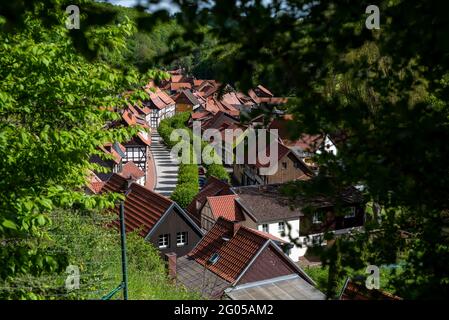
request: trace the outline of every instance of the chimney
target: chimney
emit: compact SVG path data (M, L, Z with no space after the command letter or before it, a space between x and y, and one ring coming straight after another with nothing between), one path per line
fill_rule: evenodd
M173 252L165 254L167 262L167 264L168 274L171 279L176 279L177 267L177 254Z

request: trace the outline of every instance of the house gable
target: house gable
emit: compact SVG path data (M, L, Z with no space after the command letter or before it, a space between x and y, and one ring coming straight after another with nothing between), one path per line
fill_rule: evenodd
M248 268L243 273L238 281L234 285L240 285L244 284L273 278L283 276L294 274L298 274L297 270L272 246L274 245L266 245L261 251L256 258Z
M316 286L316 284L312 278L308 275L285 254L272 240L268 240L242 272L233 284L235 286L258 281L275 278L281 276L296 274L298 275L311 285Z
M161 254L172 252L176 253L179 257L185 255L193 249L203 236L202 232L198 227L177 204L173 204L163 215L147 235L144 239L150 242L161 251ZM180 246L177 245L177 234L181 232L187 232L187 244ZM169 245L165 248L159 248L159 235L169 235Z

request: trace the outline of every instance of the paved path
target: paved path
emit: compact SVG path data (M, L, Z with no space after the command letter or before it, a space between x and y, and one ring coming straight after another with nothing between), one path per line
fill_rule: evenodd
M169 150L163 143L162 140L157 132L153 132L152 135L152 140L150 149L151 151L155 167L155 178L156 182L154 191L163 195L169 197L175 188L177 183L178 177L178 171L179 167L177 161L170 155Z

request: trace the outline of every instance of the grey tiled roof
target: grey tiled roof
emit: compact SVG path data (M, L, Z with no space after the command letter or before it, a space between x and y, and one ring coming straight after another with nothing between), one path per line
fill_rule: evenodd
M226 290L226 294L233 300L323 300L326 298L324 294L297 275L289 276L271 279L267 281L263 281L252 283L248 285L238 286L233 289Z
M281 195L279 191L279 185L268 185L264 186L249 186L232 188L232 191L238 195L238 203L256 219L258 223L261 223L286 219L286 220L291 219L298 218L303 215L300 209L296 208L292 210L289 199L286 197Z
M230 284L229 282L223 279L214 273L208 270L191 258L184 256L177 259L177 281L184 285L188 289L195 292L201 293L204 298L211 299L219 299L222 295L224 291Z

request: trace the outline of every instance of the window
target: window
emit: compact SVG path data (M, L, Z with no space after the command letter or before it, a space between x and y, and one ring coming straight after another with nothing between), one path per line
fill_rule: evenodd
M158 242L158 247L162 249L165 248L169 248L170 244L170 235L168 234L161 234L163 235L159 235Z
M268 224L262 224L262 230L263 232L267 232L268 233L269 232L269 228Z
M321 235L316 235L312 237L312 241L313 245L319 245L323 242L322 241Z
M322 217L321 213L317 212L318 213L314 213L313 216L313 224L318 224L322 222L321 219L322 221Z
M178 232L177 235L177 245L178 247L183 246L187 244L188 237L188 233L186 232Z
M158 117L151 117L151 127L153 127L153 128L157 127L158 121Z
M279 222L278 225L278 229L279 233L284 232L285 232L285 222Z
M287 162L282 162L282 165L283 169L287 169Z
M126 150L125 162L133 161L133 162L137 163L141 162L145 162L146 158L146 148L144 147L135 146L133 147L127 147Z
M344 217L345 218L354 218L356 213L355 207L350 207L346 209L346 213Z

